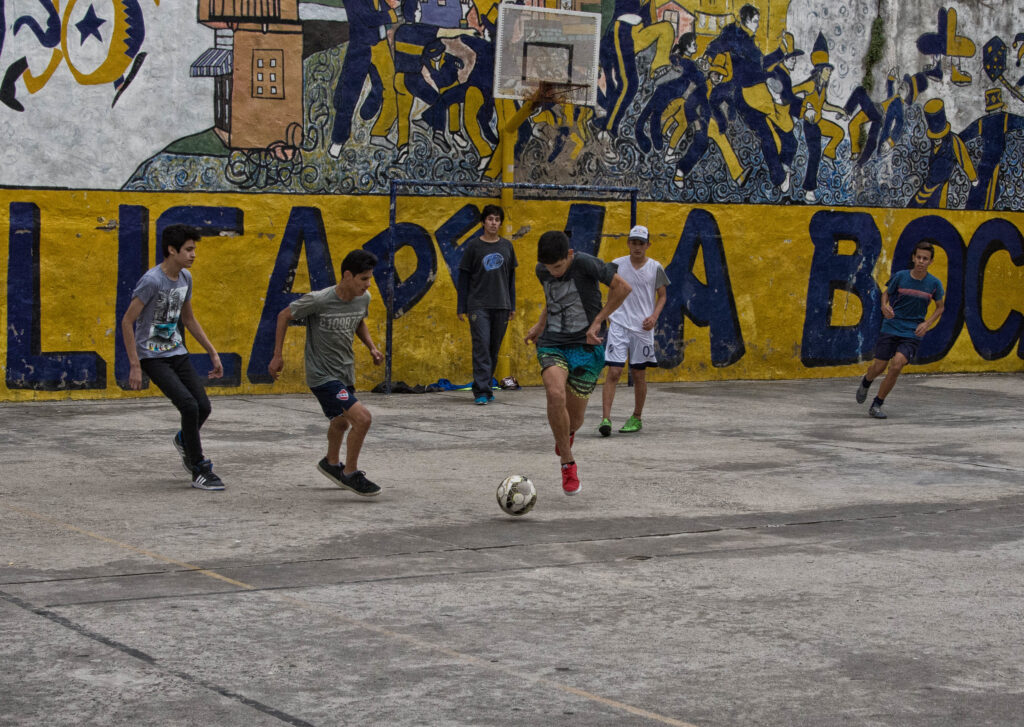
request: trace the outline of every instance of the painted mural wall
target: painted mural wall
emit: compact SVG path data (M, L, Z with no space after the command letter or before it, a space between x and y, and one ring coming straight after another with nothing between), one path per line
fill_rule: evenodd
M391 179L445 181L446 187L409 185L397 201L393 377L412 383L469 380L469 331L456 319L454 278L461 244L479 228L473 214L487 201L477 184L501 177L503 143L513 147L515 182L638 188L638 221L653 228L653 254L668 267L670 302L659 325L660 380L854 375L877 336L879 287L921 238L939 245L935 272L948 290L947 312L923 345L921 371L1020 371L1024 302L1024 215L1024 23L1009 7L976 0L953 3L688 0L569 1L563 7L602 13L596 104L538 103L514 133L500 133L520 103L493 97L497 7L491 0L321 0L201 0L191 3L151 0L0 0L0 123L9 142L0 154L0 223L9 235L0 273L5 297L1 398L121 396L126 367L117 324L136 278L158 259L158 232L173 221L187 221L206 230L196 266L196 312L231 369L222 392L301 391L301 337L290 337L287 376L272 388L265 377L269 320L298 293L331 284L343 254L360 245L388 257L388 195ZM544 301L532 270L537 234L549 228L572 228L574 246L609 257L624 254L630 206L589 193L520 191L506 212L519 259L520 314L510 332L500 370L537 384L531 350L518 342ZM382 303L389 266L378 271L370 327L381 346L388 314ZM356 363L363 389L383 378L365 359Z

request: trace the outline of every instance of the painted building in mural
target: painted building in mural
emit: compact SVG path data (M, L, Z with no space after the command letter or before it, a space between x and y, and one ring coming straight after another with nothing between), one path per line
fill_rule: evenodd
M0 2L0 121L9 140L0 170L7 226L4 398L68 389L104 396L118 393L123 364L116 324L133 278L155 261L159 230L177 220L195 223L208 233L197 267L197 307L206 283L214 331L236 352L226 391L269 391L264 364L267 319L304 290L333 283L337 262L354 246L374 249L384 258L372 311L379 338L384 331L383 295L394 282L395 376L417 383L468 376L468 335L455 318L454 297L460 245L478 229L474 216L503 175L502 143L512 147L516 183L572 185L574 192L521 190L508 211L509 229L523 262L531 261L538 232L554 227L572 229L574 245L608 257L622 254L631 214L623 196L588 194L584 188L634 187L637 220L653 227L656 255L670 272L670 304L657 330L664 379L847 375L869 354L877 330L879 286L920 238L936 242L950 300L939 327L925 338L924 370L1019 370L1022 354L1024 177L1024 29L1018 15L984 2L825 2L806 0L529 0L526 5L599 14L594 103L538 102L510 134L502 130L523 102L499 97L494 87L502 30L496 0L199 0L193 4L124 0ZM530 351L509 344L502 367L531 384ZM398 199L395 255L391 256L388 201L393 179L446 183L403 185ZM519 276L527 319L543 299L527 266ZM66 262L82 257L93 267L70 274ZM363 386L380 377L363 365ZM273 390L299 389L298 376Z

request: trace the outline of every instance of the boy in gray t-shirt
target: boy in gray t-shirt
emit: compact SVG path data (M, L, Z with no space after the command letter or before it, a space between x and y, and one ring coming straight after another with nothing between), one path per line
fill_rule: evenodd
M193 313L192 306L192 277L187 268L191 267L196 256L196 244L202 235L199 229L184 225L170 225L162 232L161 243L163 261L145 273L138 281L128 308L121 322L123 339L129 361L129 387L134 390L141 389L143 372L171 401L181 414L181 430L173 437L173 443L182 459L183 467L192 475L192 486L199 489L215 491L224 489L224 483L212 470L212 462L204 456L200 436L200 429L211 413L211 406L201 379L190 362L179 325L186 327L208 353L211 361L210 379L223 376L223 367L218 354Z
M327 455L319 461L318 470L333 482L364 496L377 496L381 488L366 478L365 473L357 468L359 454L372 420L370 411L355 398L353 338L358 337L369 350L376 366L385 358L373 343L366 321L370 295L368 291L377 259L372 253L359 249L349 253L342 262L340 280L335 286L304 295L279 313L277 323L274 354L268 368L275 381L283 369L283 346L289 325L294 321L302 321L307 329L304 357L306 382L318 400L324 413L329 419ZM340 450L345 433L349 428L346 453L347 464L340 461Z

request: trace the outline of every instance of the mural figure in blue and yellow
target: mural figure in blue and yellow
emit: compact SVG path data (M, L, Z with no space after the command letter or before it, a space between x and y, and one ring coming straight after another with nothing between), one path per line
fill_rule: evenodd
M813 69L811 77L793 88L793 93L798 99L791 107L793 115L802 118L804 136L807 144L808 161L803 186L806 201L812 203L816 201L816 190L818 186L818 171L822 155L831 160L836 158L837 150L845 135L843 128L822 115L826 111L838 114L841 118L846 119L845 109L827 102L827 90L834 67L830 62L828 47L823 35L819 32L811 56ZM821 144L823 136L829 140L823 151Z
M775 102L768 87L764 63L764 56L755 39L760 22L760 12L752 5L747 4L740 9L738 22L727 25L720 35L707 46L708 55L728 54L731 59L732 79L728 82L733 91L732 110L756 136L772 183L784 193L790 189L791 175L786 172L780 159L778 147L768 119L776 113Z
M905 122L905 107L914 101L910 96L912 82L909 76L897 83L897 68L892 68L888 73L886 83L886 96L879 104L875 104L863 86L857 86L851 94L843 109L850 119L848 127L851 146L850 158L860 167L868 163L877 151L888 152L897 144L902 134ZM918 78L914 85L927 84L926 77ZM866 125L866 140L862 140L862 133Z
M598 96L598 103L606 114L602 130L616 137L624 116L639 91L641 80L635 57L649 47L653 47L655 54L650 66L648 76L656 85L669 80L680 73L672 64L669 56L674 42L674 31L668 23L654 21L649 3L638 0L615 0L614 15L600 43L600 63L605 88Z
M431 129L434 143L446 152L452 150L445 137L445 123L450 114L453 121L451 131L458 132L459 128L457 115L464 92L459 76L464 67L463 61L447 51L443 40L437 39L427 45L423 54L424 66L438 94L436 100L422 113L422 118ZM457 133L453 133L453 139L462 139Z
M943 77L943 58L949 58L951 83L962 86L969 85L972 81L972 75L960 68L962 59L974 57L977 48L970 38L959 34L957 9L953 8L939 8L937 18L936 31L923 34L917 39L917 47L920 52L934 59L934 65L927 71L933 79L941 81Z
M1001 163L1006 147L1008 133L1024 131L1024 116L1007 112L1000 88L993 88L986 91L986 115L973 122L960 133L960 138L965 142L970 142L976 139L980 140L982 149L977 169L978 181L968 193L966 209L994 209L1000 194L1000 181Z
M656 88L639 115L634 126L637 143L642 151L649 152L652 147L660 152L664 145L662 130L663 118L667 114L672 120L680 111L682 115L678 122L684 131L701 117L703 108L707 103L704 75L693 58L697 51L696 33L687 32L681 38L669 59L678 72ZM674 100L680 108L668 111Z
M927 135L931 143L927 175L916 194L908 203L908 207L916 207L947 208L950 181L959 168L973 185L978 185L978 178L966 146L960 136L952 132L946 117L945 106L941 99L933 99L925 104L924 109L927 126Z
M386 33L388 25L397 21L398 0L345 0L349 21L349 39L333 100L335 116L330 139L329 155L337 159L350 136L352 119L367 79L371 82L370 96L364 104L364 119L368 120L379 113L378 122L382 128L389 128L397 113L397 105L394 83L395 69Z
M787 173L791 173L798 147L796 136L793 109L799 105L799 99L794 90L791 74L799 57L804 55L804 51L797 48L794 36L788 32L784 32L777 49L765 57L764 61L767 77L766 83L772 96L774 104L774 111L769 117L771 128L779 150L779 159Z
M0 102L15 111L24 111L24 106L17 98L17 82L21 80L30 95L41 91L61 66L65 65L79 85L99 85L112 83L114 90L111 106L115 105L137 74L147 54L140 51L145 39L144 15L138 0L113 0L113 19L109 28L102 28L109 21L97 13L94 5L90 5L83 18L74 23L70 23L78 0L69 0L62 10L59 1L38 0L39 9L46 15L43 25L32 15L21 15L14 20L12 30L13 36L26 29L34 35L41 48L51 50L49 60L43 71L32 71L27 57L23 56L9 64L0 83ZM106 32L107 53L101 62L90 71L82 71L74 61L74 55L91 43L103 43ZM6 22L0 13L0 53L4 46Z

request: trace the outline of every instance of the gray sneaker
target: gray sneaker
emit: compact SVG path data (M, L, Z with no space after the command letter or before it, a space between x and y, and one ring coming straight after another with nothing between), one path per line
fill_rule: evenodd
M865 401L870 387L865 387L863 384L863 378L856 392L856 400L858 404L863 404Z
M882 409L880 405L872 404L868 412L871 417L878 419L886 419L887 415Z

